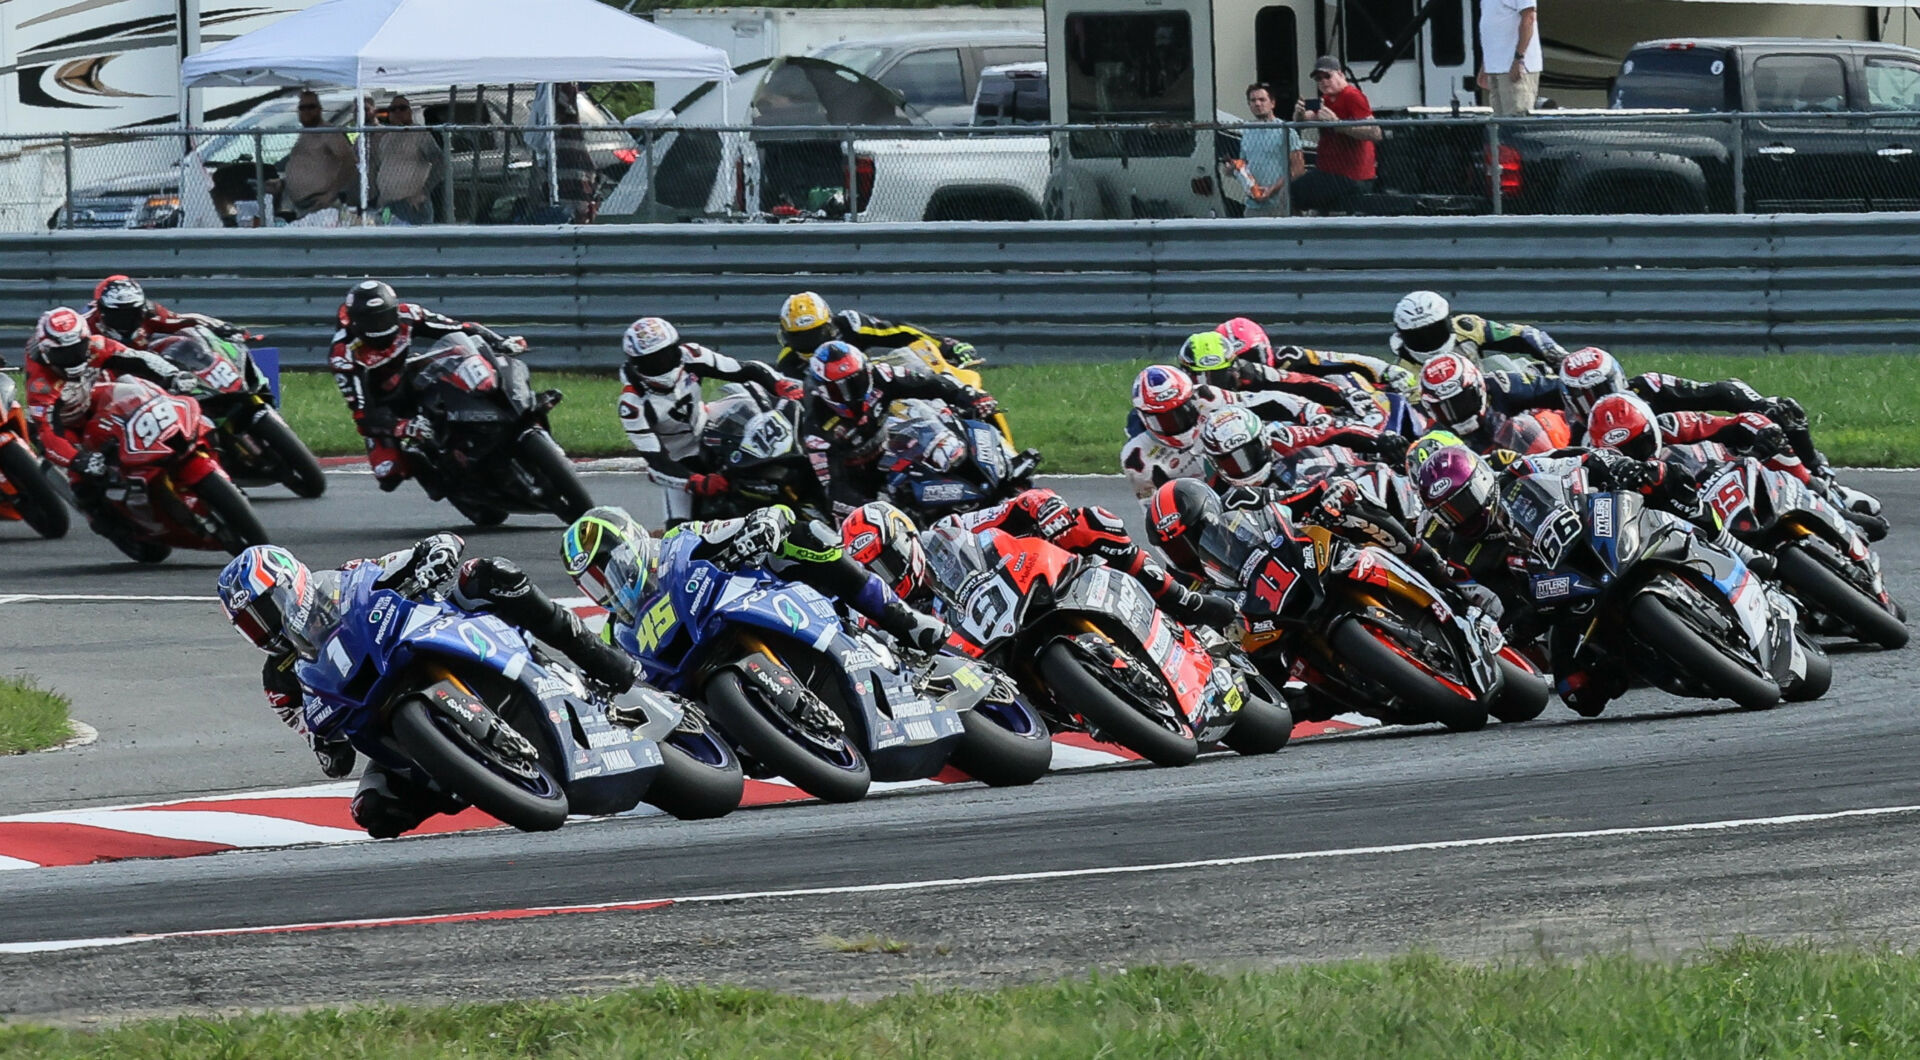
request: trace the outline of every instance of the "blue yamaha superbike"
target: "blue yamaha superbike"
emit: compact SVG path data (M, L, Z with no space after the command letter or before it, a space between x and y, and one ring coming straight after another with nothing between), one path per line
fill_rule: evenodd
M341 578L337 593L323 593L306 625L315 631L316 658L299 663L296 676L309 691L304 716L310 730L330 740L347 740L366 757L510 824L527 832L557 829L570 813L611 814L631 810L643 799L680 818L723 816L738 805L744 788L740 762L698 715L656 690L639 685L607 706L590 694L577 672L535 648L521 631L491 615L467 613L437 601L416 601L375 585L381 569L372 564L327 576Z
M704 699L716 728L731 742L753 777L780 775L819 799L846 802L862 798L872 782L929 778L949 763L990 784L1030 784L1046 771L1052 756L1047 726L1001 672L977 662L944 656L922 662L903 659L882 636L843 621L833 602L812 589L761 570L732 572L691 556L699 537L679 534L663 541L658 565L660 590L641 605L636 626L616 628L616 642L640 661L649 679L661 687Z

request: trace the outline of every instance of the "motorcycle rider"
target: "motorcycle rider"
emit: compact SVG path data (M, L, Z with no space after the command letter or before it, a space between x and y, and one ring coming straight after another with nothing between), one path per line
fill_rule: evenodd
M1540 409L1561 409L1564 399L1559 377L1527 370L1487 371L1456 349L1435 355L1425 362L1420 371L1420 407L1434 424L1447 428L1476 450L1484 452L1496 445L1496 436L1507 419L1520 413Z
M1415 391L1415 377L1407 368L1369 355L1310 349L1294 345L1274 346L1262 326L1245 317L1235 317L1217 326L1215 331L1227 339L1230 351L1238 359L1297 376L1323 377L1337 375L1355 375L1384 390L1410 395Z
M1502 324L1474 314L1454 314L1446 299L1434 291L1419 290L1408 293L1396 304L1392 317L1394 329L1388 344L1395 356L1418 365L1438 354L1457 350L1475 361L1486 359L1488 355L1504 355L1507 362L1540 362L1552 369L1567 357L1567 351L1542 329L1529 325Z
M439 339L456 332L473 335L497 350L514 355L525 350L524 339L502 336L481 324L457 321L413 303L401 302L390 285L370 278L353 286L337 313L339 327L332 340L328 364L367 448L368 460L381 491L391 492L411 476L401 442L408 439L431 439L435 431L430 420L420 414L402 368L416 340L422 353ZM431 499L442 499L436 482L422 480Z
M771 505L735 519L682 522L657 540L623 509L606 506L592 508L568 527L562 538L561 557L564 568L580 589L608 612L607 639L629 652L636 652L636 629L648 599L683 576L679 570L660 570L662 543L689 534L698 540L683 559L706 561L728 572L763 569L842 601L900 643L924 653L936 653L949 635L942 621L908 607L882 577L848 556L837 533L819 519L801 519L785 505Z
M1130 539L1120 518L1106 509L1093 506L1070 506L1051 489L1029 489L998 505L974 512L945 517L938 525L952 526L971 532L996 528L1016 537L1037 536L1073 554L1096 556L1139 582L1162 609L1177 620L1222 628L1236 620L1238 613L1232 602L1219 594L1190 590Z
M821 345L833 341L844 342L864 352L894 350L922 341L935 345L951 365L964 370L983 363L972 344L956 339L938 336L919 326L880 319L852 310L833 311L819 294L806 290L787 297L780 311L779 337L782 344L775 365L785 375L796 378L805 375L810 358Z
M700 381L713 379L754 384L785 401L803 398L803 388L764 363L738 361L697 343L684 342L673 324L660 317L641 317L630 326L623 337L622 390L617 402L618 415L631 443L647 462L650 476L665 487L665 509L669 525L692 517L692 496L712 489L697 460L700 433L706 421Z
M1261 363L1256 357L1236 355L1232 340L1215 330L1188 336L1179 353L1180 366L1194 380L1237 395L1240 403L1254 407L1263 419L1309 423L1329 421L1336 415L1351 415L1362 411L1351 406L1349 396L1352 392L1322 377L1285 371Z
M245 329L204 314L175 312L160 304L149 300L140 284L125 275L117 274L105 278L96 286L87 317L88 324L96 334L112 338L133 349L144 350L158 337L178 333L189 328L203 327L225 340L245 336Z
M819 346L807 364L800 433L814 471L837 517L880 494L885 480L877 462L886 441L885 424L889 402L902 398L936 398L977 419L990 419L1000 408L991 395L940 374L916 375L884 363L873 363L862 350L837 339ZM722 492L727 486L724 474L709 474L696 491Z
M1326 423L1310 425L1263 423L1258 415L1244 406L1228 406L1211 410L1202 420L1198 438L1219 479L1225 486L1290 486L1294 475L1288 466L1274 457L1289 458L1308 448L1340 446L1390 464L1398 464L1405 459L1409 441L1399 434L1359 424Z
M614 694L628 690L639 677L639 667L629 656L586 631L575 614L549 598L518 566L503 557L461 559L463 539L443 532L378 558L354 559L336 570L313 571L281 546L252 546L235 557L219 574L218 591L228 619L245 639L268 654L261 677L267 701L283 722L306 738L326 776L341 779L352 772L356 753L349 742L326 740L306 728L306 693L294 669L303 660L312 661L339 619L337 600L343 573L371 563L381 568L375 585L416 601L438 595L463 610L494 614L564 654L588 679ZM349 808L354 821L375 838L390 838L410 830L434 814L464 808L448 796L370 761Z
M1129 437L1120 453L1121 466L1143 508L1162 483L1184 477L1211 478L1214 472L1198 442L1199 425L1204 413L1233 404L1237 398L1231 393L1209 385L1195 385L1183 370L1169 365L1151 365L1141 371L1134 382L1128 428Z

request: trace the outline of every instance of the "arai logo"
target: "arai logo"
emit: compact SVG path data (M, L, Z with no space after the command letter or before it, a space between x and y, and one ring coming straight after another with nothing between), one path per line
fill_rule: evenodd
M1453 479L1443 477L1438 478L1427 486L1427 495L1429 499L1438 499L1454 487Z
M1609 447L1617 447L1628 441L1631 436L1630 428L1623 427L1616 427L1606 432L1602 439L1602 445Z

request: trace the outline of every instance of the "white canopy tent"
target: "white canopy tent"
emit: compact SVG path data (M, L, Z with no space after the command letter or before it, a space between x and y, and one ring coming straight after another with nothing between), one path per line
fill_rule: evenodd
M734 75L724 50L696 42L592 0L324 0L316 5L184 60L181 68L182 86L351 86L358 97L368 85L396 86L625 81L677 78L730 81ZM366 191L366 136L359 136L361 199ZM363 120L356 107L356 129Z

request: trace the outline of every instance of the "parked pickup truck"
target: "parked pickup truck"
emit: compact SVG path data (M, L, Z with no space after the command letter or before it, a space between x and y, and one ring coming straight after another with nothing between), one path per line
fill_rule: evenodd
M1920 111L1920 51L1883 43L1771 38L1692 38L1649 41L1635 46L1623 60L1607 112L1539 111L1538 117L1571 119L1502 125L1496 151L1490 151L1484 128L1453 125L1393 128L1380 150L1382 192L1419 194L1429 202L1450 199L1465 210L1489 210L1496 172L1503 212L1532 214L1732 212L1735 208L1734 157L1744 154L1744 209L1750 212L1920 210L1920 119L1894 113ZM1654 114L1698 115L1664 120L1595 121L1595 114L1637 118ZM1732 112L1760 115L1743 119L1737 135Z

